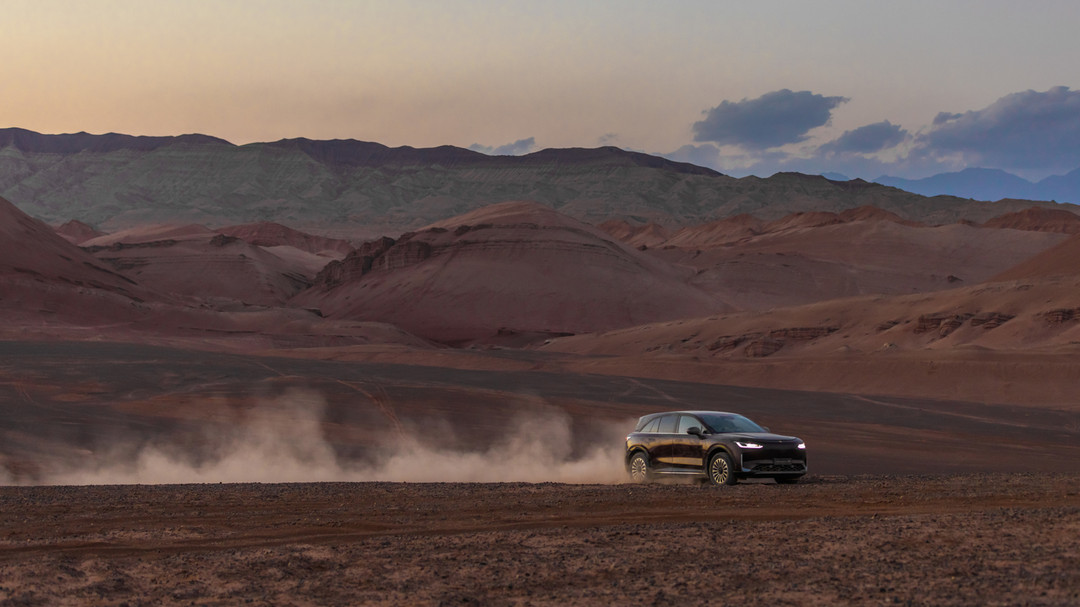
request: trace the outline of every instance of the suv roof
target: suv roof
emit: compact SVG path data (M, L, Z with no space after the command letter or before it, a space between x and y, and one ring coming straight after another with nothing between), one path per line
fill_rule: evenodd
M657 417L670 414L686 414L695 415L699 417L704 414L728 415L733 416L738 414L723 411L703 410L677 410L675 411L669 411L653 413L640 417L635 427L635 431L639 430L649 421Z

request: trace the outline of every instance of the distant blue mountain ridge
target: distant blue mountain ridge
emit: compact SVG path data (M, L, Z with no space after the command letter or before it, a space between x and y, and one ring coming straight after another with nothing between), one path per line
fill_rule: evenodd
M874 182L925 196L948 195L978 200L995 201L1005 198L1080 203L1080 168L1063 175L1051 176L1037 182L1032 182L999 169L969 168L958 172L944 173L921 179L909 179L887 176L877 177ZM824 175L832 180L834 174Z

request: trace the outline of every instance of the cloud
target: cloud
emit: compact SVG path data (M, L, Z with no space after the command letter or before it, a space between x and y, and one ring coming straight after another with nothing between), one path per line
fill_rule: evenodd
M468 149L490 155L521 155L529 153L535 150L536 146L534 137L517 140L517 141L496 147L490 146L486 146L476 143L469 146Z
M840 96L827 97L807 91L792 92L789 88L765 94L755 99L745 99L735 102L725 100L719 105L705 112L705 119L693 124L694 142L711 142L723 145L734 145L753 150L762 150L804 141L811 129L825 125L830 121L832 109L849 100Z
M733 176L755 175L766 176L782 170L811 173L836 172L872 180L882 175L916 178L973 167L1002 169L1032 180L1075 169L1080 163L1080 92L1060 85L1043 92L1030 90L1006 95L984 108L958 113L940 112L929 125L910 131L887 120L851 129L823 145L787 146L807 140L810 130L829 123L833 109L848 100L842 97L826 97L806 91L779 90L755 99L724 102L705 113L705 119L693 124L694 143L660 156L705 166Z
M600 146L608 146L617 145L620 136L616 133L609 133L602 134L597 140L597 144Z
M933 125L939 125L952 120L962 117L962 114L945 112L941 112L933 119Z
M826 154L845 154L849 153L862 154L870 154L895 147L909 137L908 131L886 120L846 131L835 139L819 147L818 152Z
M808 174L841 173L852 178L856 177L871 180L884 175L921 177L957 169L927 156L913 157L881 158L876 154L842 153L828 154L820 152L820 148L814 148L807 157L778 151L768 151L764 153L732 155L722 153L712 162L704 165L734 177L752 175L767 177L778 172L796 172ZM670 158L677 159L670 155L665 155Z
M720 149L716 146L712 144L695 145L689 144L681 147L673 152L661 154L664 157L674 161L683 162L705 167L715 168L720 157Z
M1058 86L1043 92L1030 90L1006 95L983 109L958 113L939 113L929 129L917 138L916 152L939 158L959 157L964 165L1022 169L1071 169L1080 164L1080 91L1071 91L1068 87Z

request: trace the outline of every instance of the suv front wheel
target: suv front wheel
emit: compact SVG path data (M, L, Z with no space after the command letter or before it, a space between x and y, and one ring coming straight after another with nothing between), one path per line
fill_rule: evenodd
M734 485L737 481L733 471L730 458L724 452L718 452L710 458L707 470L707 474L709 482L714 485Z

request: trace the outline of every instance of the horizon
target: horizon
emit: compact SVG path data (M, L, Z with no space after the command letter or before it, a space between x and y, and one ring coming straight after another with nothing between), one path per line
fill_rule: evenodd
M1080 55L1080 43L1068 30L1080 17L1080 6L1064 2L1042 3L1036 11L1004 2L906 3L900 6L832 1L810 5L768 3L737 7L692 1L671 7L639 2L552 3L544 5L471 1L438 7L418 2L322 3L314 8L281 1L254 4L240 0L203 5L105 0L73 6L59 1L17 2L8 7L8 23L17 24L0 42L6 57L0 76L13 86L0 104L3 121L38 132L146 133L148 137L208 132L238 145L292 138L352 139L419 148L449 145L499 155L553 148L613 146L704 166L732 176L832 172L868 179L883 175L916 178L973 167L1000 169L1032 181L1080 167L1080 82L1060 58Z
M906 178L895 175L882 174L871 178L845 175L838 171L826 170L810 172L793 168L782 168L768 174L734 175L704 164L699 164L690 159L684 159L663 154L655 154L608 144L587 147L583 146L534 148L518 154L499 154L489 150L481 150L449 144L440 144L422 147L407 145L391 146L381 142L351 138L317 139L301 136L272 140L237 143L213 134L201 132L182 133L175 135L153 135L126 133L112 131L100 133L83 131L62 133L43 133L17 126L6 126L0 130L20 130L44 136L71 136L84 135L98 137L113 135L137 138L156 138L205 137L218 140L235 147L262 145L301 140L317 142L349 142L379 145L393 150L399 149L429 150L446 147L477 153L490 157L505 156L525 156L551 150L594 149L612 148L625 152L638 153L718 171L722 174L739 178L749 176L767 178L782 173L792 173L824 177L828 179L845 181L859 179L875 183L886 179L880 183L904 189L898 182L908 182L912 186L920 186L920 183L945 176L953 176L975 171L1005 174L1034 185L1046 179L1061 177L1080 171L1080 166L1044 176L1040 179L1029 179L1015 172L996 168L969 166L952 171L945 171L920 178ZM930 195L916 189L910 191L924 195ZM1055 201L1073 204L1072 201Z

